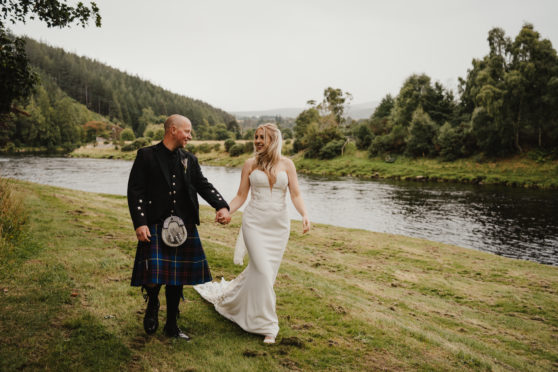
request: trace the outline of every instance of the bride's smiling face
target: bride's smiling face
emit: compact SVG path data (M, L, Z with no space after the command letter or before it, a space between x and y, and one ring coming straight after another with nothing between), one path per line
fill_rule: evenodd
M254 138L254 143L256 151L256 152L260 152L263 151L269 144L270 140L269 135L267 139L266 140L263 128L259 128L255 133Z

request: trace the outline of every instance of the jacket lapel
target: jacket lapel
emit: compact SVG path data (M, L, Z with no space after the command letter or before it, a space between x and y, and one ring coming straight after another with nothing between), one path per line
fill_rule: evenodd
M155 156L156 158L162 173L169 187L170 187L171 182L170 181L170 176L168 167L167 160L163 151L161 151L161 147L158 147L156 152L155 150ZM162 143L161 141L161 145L163 146Z

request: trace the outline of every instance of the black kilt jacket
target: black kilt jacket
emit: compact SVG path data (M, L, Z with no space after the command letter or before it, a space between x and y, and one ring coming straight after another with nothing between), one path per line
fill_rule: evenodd
M168 151L161 142L155 145L139 149L130 174L127 191L128 205L135 230L142 225L149 226L160 223L171 214L173 199L173 179L166 164L168 160L166 153ZM174 177L184 177L184 184L187 191L187 197L182 198L188 205L182 205L180 209L188 211L191 222L199 225L199 206L197 194L201 195L209 204L217 210L230 207L221 195L203 175L196 157L183 149L177 149L181 164L182 172Z

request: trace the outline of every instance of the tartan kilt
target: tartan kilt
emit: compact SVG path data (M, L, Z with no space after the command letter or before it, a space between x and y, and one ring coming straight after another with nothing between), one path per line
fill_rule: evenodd
M157 224L149 226L151 237L149 242L138 242L132 275L131 286L141 286L147 284L192 285L200 284L211 281L212 277L210 271L196 226L193 224L186 224L188 235L186 242L182 245L178 247L169 247L162 240L161 236L162 224Z

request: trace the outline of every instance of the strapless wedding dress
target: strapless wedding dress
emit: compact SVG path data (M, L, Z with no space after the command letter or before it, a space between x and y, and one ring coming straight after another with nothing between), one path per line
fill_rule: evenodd
M209 282L193 287L203 298L212 303L220 314L237 324L246 331L257 334L275 337L279 331L278 320L276 313L276 296L273 288L281 261L289 238L290 226L286 204L286 196L288 184L288 178L285 171L278 172L275 184L271 188L266 174L260 170L254 170L249 176L251 187L251 198L243 214L241 230L239 234L235 256L235 262L239 263L238 253L245 247L249 255L249 262L244 271L231 281Z

